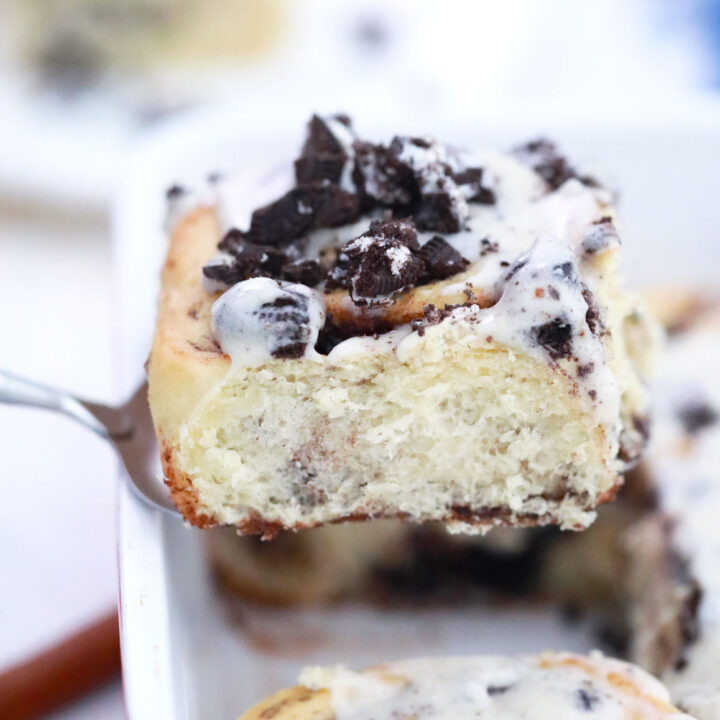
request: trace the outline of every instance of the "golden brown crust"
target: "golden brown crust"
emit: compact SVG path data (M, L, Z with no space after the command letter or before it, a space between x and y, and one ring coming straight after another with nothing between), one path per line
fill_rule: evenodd
M289 689L282 690L257 704L243 715L241 720L332 720L336 717L331 706L329 690L312 690L302 686L297 686Z
M149 398L153 419L161 450L161 459L166 481L174 501L186 520L200 527L211 527L218 522L199 506L197 494L188 475L180 470L176 458L180 425L210 388L225 375L230 366L229 359L220 352L211 333L211 308L213 297L203 289L198 277L199 269L215 252L219 231L213 210L209 208L200 208L187 215L174 231L162 273L162 287L154 343L148 362Z
M178 467L177 463L173 461L173 450L161 438L160 442L161 452L161 458L165 482L169 489L173 501L185 520L197 527L205 529L219 526L219 522L215 517L202 512L199 508L199 502L197 490L193 487L191 478Z
M504 525L514 527L532 527L557 524L557 518L551 513L543 514L516 512L505 506L489 506L477 508L471 508L467 506L454 505L448 511L443 520L471 525ZM291 525L265 520L256 511L250 511L250 518L236 526L240 535L260 535L263 540L274 540L281 532L307 530L326 524L339 524L349 522L363 522L371 520L394 520L404 522L410 521L410 517L404 513L378 513L371 515L364 513L357 513L325 522L311 523L298 523ZM623 483L623 477L618 477L614 485L599 496L596 502L588 505L582 509L589 511L614 499ZM543 499L559 504L565 499L578 496L575 492L570 491L558 496L551 498L544 494ZM578 525L575 530L584 530L586 526ZM212 523L200 527L211 527L218 524Z

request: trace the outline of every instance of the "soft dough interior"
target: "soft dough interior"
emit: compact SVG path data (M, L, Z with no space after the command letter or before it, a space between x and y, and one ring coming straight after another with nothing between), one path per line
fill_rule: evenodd
M222 523L241 524L252 507L267 521L289 526L310 526L341 517L399 515L421 520L448 516L458 524L465 520L491 524L510 520L549 521L551 515L566 528L588 524L588 509L615 486L617 467L609 467L607 459L617 456L617 442L606 437L564 373L530 357L499 348L468 347L466 343L450 341L440 329L429 338L422 357L402 364L393 353L361 355L334 366L328 361L273 362L259 369L234 369L205 399L182 429L180 464L193 479L202 505ZM440 342L443 350L432 357Z

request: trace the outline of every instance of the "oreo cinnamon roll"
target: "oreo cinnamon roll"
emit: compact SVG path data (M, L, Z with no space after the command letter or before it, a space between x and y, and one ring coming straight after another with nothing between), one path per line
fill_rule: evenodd
M494 526L554 525L581 530L593 522L596 507L616 496L623 469L642 455L648 406L641 373L653 348L654 326L617 276L620 238L609 191L574 166L548 140L528 143L508 152L462 150L429 138L398 136L383 144L360 139L347 116L313 117L289 187L238 224L225 180L216 181L199 194L173 188L170 245L164 271L156 334L148 368L151 406L168 484L185 519L199 526L233 525L242 533L271 537L283 529L299 529L348 520L395 518L417 522L440 521L453 531L483 532Z

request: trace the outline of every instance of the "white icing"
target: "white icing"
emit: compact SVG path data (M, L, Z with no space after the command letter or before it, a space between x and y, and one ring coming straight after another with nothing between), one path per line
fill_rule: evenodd
M338 720L359 720L397 718L415 718L427 720L585 720L592 718L607 720L655 720L687 717L661 705L669 701L666 690L652 677L635 667L594 653L589 659L558 654L538 658L529 656L509 657L492 656L422 659L389 663L361 673L342 667L305 669L300 678L301 684L312 689L329 689L332 710ZM625 684L611 682L609 676L624 678Z
M503 276L491 292L500 299L493 305L484 309L474 305L459 307L451 312L448 321L453 322L468 322L473 324L477 341L489 345L499 343L536 357L544 362L562 359L552 357L552 349L538 343L538 328L559 319L567 326L570 348L568 372L574 373L574 379L583 390L586 400L593 408L601 422L616 423L619 416L620 392L618 384L606 360L606 351L600 338L591 332L586 321L588 305L583 295L577 257L568 246L549 238L540 238L529 251L517 259L516 270L505 268ZM416 333L398 346L398 356L402 362L419 339ZM513 270L510 280L504 280Z
M399 344L412 333L409 325L403 325L386 333L375 336L359 336L350 338L341 342L332 349L326 358L330 364L338 364L348 359L365 354L389 354L395 352Z
M314 349L319 332L325 321L325 310L323 296L305 285L280 282L267 278L253 278L236 284L215 301L212 308L215 335L224 352L231 357L233 366L251 367L260 365L272 359L273 353L290 339L296 339L305 344L304 357L308 359L316 359L320 357ZM292 311L292 307L275 309L272 304L281 299L300 301L300 321L283 319L282 315Z

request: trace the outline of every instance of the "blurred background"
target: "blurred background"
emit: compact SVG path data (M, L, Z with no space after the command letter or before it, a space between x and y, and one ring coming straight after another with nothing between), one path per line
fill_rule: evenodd
M110 209L130 148L174 118L198 108L233 103L238 112L238 133L274 130L293 134L313 111L345 111L366 119L437 127L461 120L466 127L514 107L530 118L541 109L597 122L619 117L630 123L715 108L720 87L720 0L504 0L364 0L3 0L0 15L0 304L5 308L0 366L97 399L116 400ZM116 605L114 463L111 451L68 420L0 406L2 497L0 514L0 673L113 610ZM121 687L117 679L105 689L56 714L54 718L123 718Z

